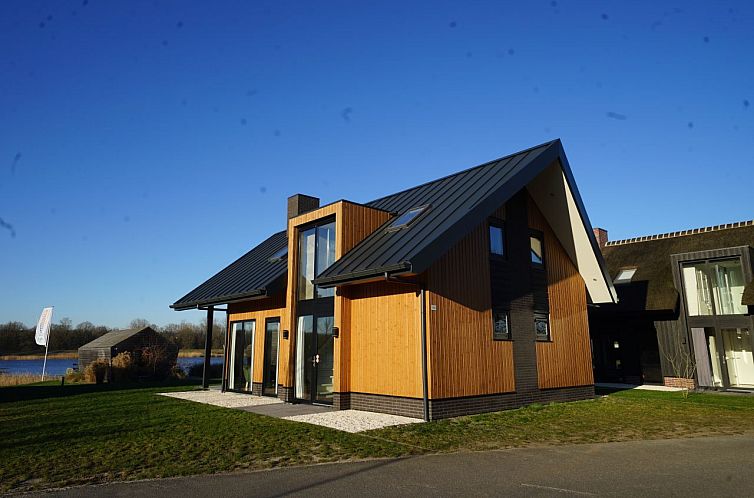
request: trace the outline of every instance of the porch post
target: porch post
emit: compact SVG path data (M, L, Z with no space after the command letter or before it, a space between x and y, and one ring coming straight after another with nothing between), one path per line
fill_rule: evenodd
M214 307L210 305L207 309L207 326L205 342L204 363L203 372L202 387L206 389L209 385L209 378L211 354L213 321Z

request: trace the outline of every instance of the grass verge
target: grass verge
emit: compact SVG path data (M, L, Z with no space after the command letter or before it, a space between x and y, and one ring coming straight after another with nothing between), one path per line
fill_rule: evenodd
M154 393L191 388L190 384L154 385L75 385L63 387L46 382L42 385L0 388L0 492L42 489L55 486L123 480L211 473L377 457L393 457L430 452L471 451L525 446L737 434L754 432L754 396L695 394L684 400L680 393L622 391L589 401L547 405L535 405L521 409L377 430L359 435L232 410L158 396Z

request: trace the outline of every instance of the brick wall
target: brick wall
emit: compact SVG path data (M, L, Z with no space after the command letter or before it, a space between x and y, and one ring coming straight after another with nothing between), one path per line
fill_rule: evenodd
M262 383L252 382L252 385L251 394L257 396L261 396L262 394Z
M279 399L285 402L294 402L294 389L291 387L286 387L278 384L278 391L277 389ZM261 393L261 388L260 391Z
M695 379L674 377L664 377L664 385L668 387L687 389L692 390L696 388L696 384Z

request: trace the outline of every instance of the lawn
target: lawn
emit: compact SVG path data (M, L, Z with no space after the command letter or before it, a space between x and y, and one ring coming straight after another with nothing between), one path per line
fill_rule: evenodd
M685 399L678 393L626 391L583 402L533 406L522 409L379 430L359 435L232 410L157 396L156 392L194 388L185 384L168 386L26 386L0 389L0 492L119 480L223 472L376 457L391 457L430 452L480 450L507 447L692 436L754 432L754 397L696 394Z

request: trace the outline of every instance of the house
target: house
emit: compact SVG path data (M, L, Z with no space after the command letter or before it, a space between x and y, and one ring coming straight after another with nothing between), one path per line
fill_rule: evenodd
M172 358L174 363L179 349L163 336L155 331L150 327L143 328L111 331L80 347L78 351L78 369L82 371L92 362L99 358L103 358L110 361L121 352L132 352L137 359L143 348L150 346L158 346L164 349L166 355Z
M619 302L589 309L596 380L604 382L657 383L676 387L727 390L754 389L753 329L754 287L752 280L752 259L754 243L754 222L748 221L623 240L607 241L607 231L596 229L598 239L602 241L604 258L618 294Z
M276 397L285 401L332 404L336 409L356 409L432 419L517 407L528 403L585 399L594 395L586 303L615 302L614 292L560 140L555 140L364 204L343 200L320 206L317 198L298 194L288 198L288 228L273 235L170 306L175 310L208 309L208 316L221 304L228 318L223 389Z

